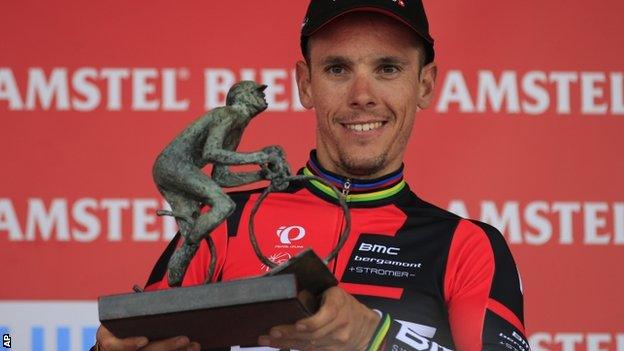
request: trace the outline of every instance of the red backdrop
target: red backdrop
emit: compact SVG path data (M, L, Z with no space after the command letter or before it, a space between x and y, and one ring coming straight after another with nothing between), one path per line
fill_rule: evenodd
M223 93L232 81L250 77L268 83L271 108L249 126L240 150L253 150L269 144L283 144L292 165L302 166L314 141L314 112L302 111L292 84L294 63L300 58L298 32L306 5L304 1L274 0L270 1L220 1L170 2L166 1L50 2L24 1L0 4L0 225L0 265L5 284L0 284L0 300L93 300L99 295L128 291L133 283L142 283L174 229L154 214L163 205L149 173L156 154L176 133L205 110L223 102ZM410 185L419 196L456 212L489 222L502 230L516 258L524 283L527 328L534 349L624 349L623 255L624 249L624 43L622 19L624 2L617 0L590 2L576 0L518 1L430 1L426 1L440 69L435 105L418 115L405 161ZM11 324L6 315L0 322Z

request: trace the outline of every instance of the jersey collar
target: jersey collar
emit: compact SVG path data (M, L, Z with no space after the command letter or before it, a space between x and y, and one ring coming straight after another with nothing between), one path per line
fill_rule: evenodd
M307 175L315 175L328 181L345 194L347 202L351 204L373 204L377 205L381 202L388 202L409 189L403 177L403 165L397 170L391 173L381 177L373 179L364 179L348 178L331 172L323 168L318 161L315 150L310 152L310 157L306 165L299 173ZM319 196L336 200L337 196L331 188L324 184L317 181L309 181L307 187Z

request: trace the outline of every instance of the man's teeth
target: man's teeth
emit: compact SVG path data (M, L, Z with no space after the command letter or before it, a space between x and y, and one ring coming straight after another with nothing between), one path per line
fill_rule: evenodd
M354 130L359 132L363 131L367 131L376 129L382 126L384 124L381 122L373 122L375 123L357 124L348 124L345 126L349 129Z

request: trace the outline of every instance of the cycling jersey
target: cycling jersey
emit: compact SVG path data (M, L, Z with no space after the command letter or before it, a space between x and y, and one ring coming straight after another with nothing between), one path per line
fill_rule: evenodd
M525 337L523 315L523 299L519 277L512 255L501 234L494 228L481 222L464 219L419 199L409 188L403 177L403 168L381 178L369 180L347 179L323 169L312 151L310 159L300 173L317 175L331 182L345 193L352 217L351 234L343 249L329 265L341 287L369 307L389 314L392 319L387 327L382 349L395 351L412 350L505 350L527 351L529 347ZM321 257L325 257L336 244L343 227L343 213L332 190L318 181L294 183L284 192L272 193L265 199L255 217L255 231L262 252L277 264L283 262L309 246ZM255 255L248 236L248 222L251 209L262 190L230 193L237 206L233 215L212 233L217 251L217 267L211 280L224 281L260 275L269 271ZM203 242L186 273L182 286L201 284L205 281L210 257L207 244ZM146 285L146 290L167 288L165 267L180 238L177 234L158 261Z

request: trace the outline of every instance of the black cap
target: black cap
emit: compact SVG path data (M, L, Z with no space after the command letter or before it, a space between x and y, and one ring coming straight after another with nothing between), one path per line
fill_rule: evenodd
M302 26L301 35L301 46L303 54L306 55L307 43L308 37L336 18L347 13L360 11L377 12L387 15L396 19L403 23L415 31L423 40L427 53L425 62L428 63L432 62L434 58L434 41L429 32L429 26L422 0L311 0Z

